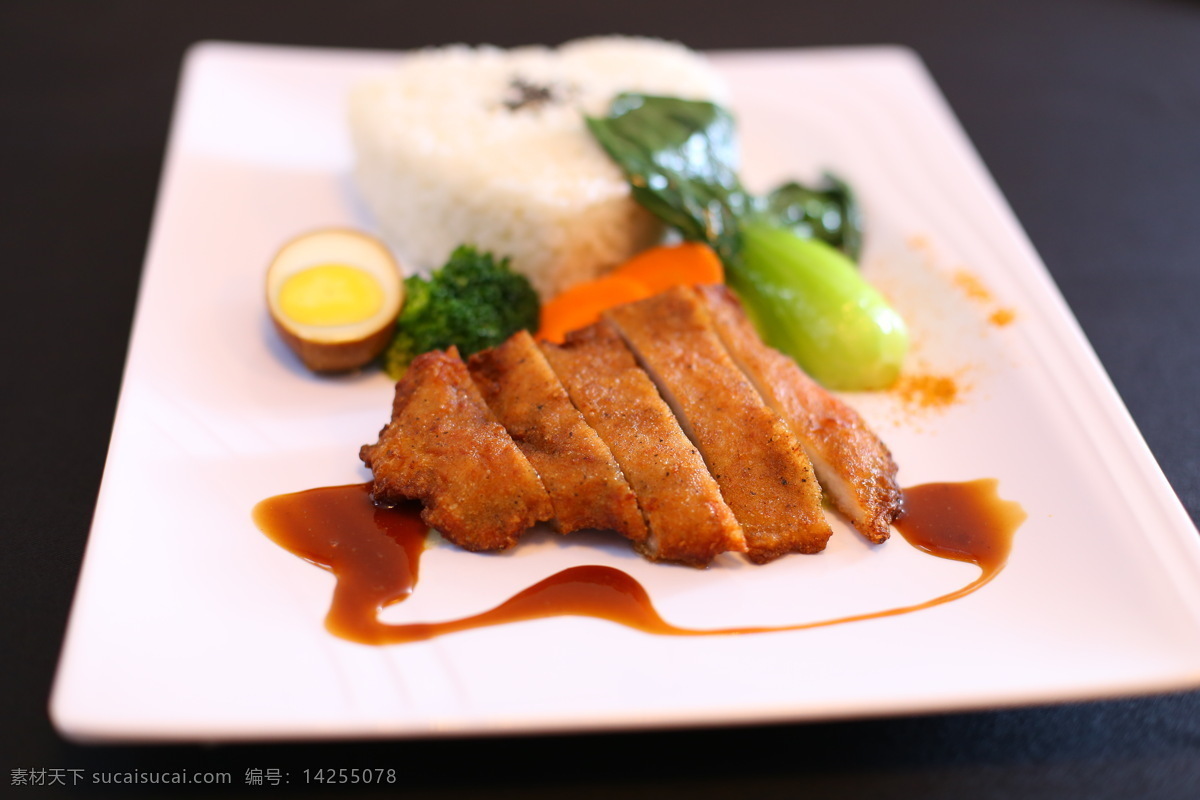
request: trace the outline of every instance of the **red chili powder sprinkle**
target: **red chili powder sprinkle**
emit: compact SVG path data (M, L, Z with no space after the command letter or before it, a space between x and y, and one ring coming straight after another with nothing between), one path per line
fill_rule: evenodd
M957 270L952 277L956 286L970 299L985 302L992 301L992 294L978 277L965 270Z
M939 409L951 405L960 397L960 388L958 380L952 376L929 374L912 374L902 376L892 389L906 406L925 409Z
M1002 308L993 312L988 319L990 323L998 327L1003 327L1008 325L1014 321L1016 315L1012 309Z

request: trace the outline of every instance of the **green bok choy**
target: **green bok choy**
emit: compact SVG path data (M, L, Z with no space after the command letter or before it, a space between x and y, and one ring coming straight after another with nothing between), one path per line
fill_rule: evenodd
M736 132L732 115L714 103L626 93L616 97L607 117L587 119L589 130L627 175L635 199L688 240L706 241L724 261L727 283L739 294L766 343L787 354L819 382L835 390L885 389L897 379L908 345L907 330L901 318L861 276L855 266L862 242L861 215L850 187L829 174L818 188L790 182L759 198L746 191L738 178Z

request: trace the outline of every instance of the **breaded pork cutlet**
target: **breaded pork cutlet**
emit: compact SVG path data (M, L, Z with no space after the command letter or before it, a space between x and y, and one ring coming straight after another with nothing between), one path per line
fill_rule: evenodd
M858 531L872 542L882 542L890 536L890 524L902 511L902 493L896 481L897 468L887 447L871 430L856 411L817 384L789 358L764 344L747 318L737 298L725 286L706 286L698 289L714 321L717 332L738 365L752 381L764 398L791 426L812 462L818 479L837 509L847 516Z
M722 498L717 484L652 383L609 322L603 321L567 335L564 345L542 343L543 352L587 422L609 446L636 495L649 528L649 537L636 547L650 559L684 562L699 567L724 551L744 551L746 546L740 525Z
M553 516L552 504L536 472L487 406L454 347L447 351L433 351L417 357L396 387L391 420L381 431L377 444L362 446L359 456L373 473L373 499L384 505L415 498L423 503L422 519L452 542L470 550L496 550L512 546L524 530Z
M473 355L468 362L469 371L489 407L533 466L550 496L557 528L562 534L581 529L611 529L638 543L649 535L633 492L608 446L603 442L572 403L567 392L531 336L523 329L500 345Z
M821 491L807 456L786 423L766 403L727 353L700 298L689 287L677 287L640 301L617 307L606 313L669 404L685 432L696 445L745 535L748 559L761 564L790 553L815 553L824 549L831 533L821 502Z

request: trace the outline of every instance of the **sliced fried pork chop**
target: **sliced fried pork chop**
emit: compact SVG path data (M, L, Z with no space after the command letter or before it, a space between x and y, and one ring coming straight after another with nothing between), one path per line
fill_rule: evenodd
M902 493L896 481L897 468L888 449L856 411L817 384L789 358L763 344L736 298L725 286L708 286L697 289L709 310L716 329L731 355L769 404L788 422L812 461L818 479L835 505L869 541L880 543L890 536L890 524L902 510Z
M454 347L447 352L433 351L417 357L396 387L391 420L381 431L377 444L362 446L359 456L373 472L373 496L376 503L387 504L412 499L423 502L422 519L452 542L470 550L495 550L512 546L524 530L553 516L552 504L536 472L485 403Z
M562 534L581 529L612 529L639 543L649 535L633 492L611 452L575 406L532 337L523 329L499 346L473 355L467 366L484 399L537 472L549 494L554 510L556 527Z
M563 346L542 342L544 354L588 423L609 446L636 495L649 527L649 537L637 547L648 558L683 562L701 567L723 551L744 551L746 546L740 525L722 498L716 481L647 376L610 323L603 321L568 335Z
M682 427L699 450L744 532L749 559L762 564L789 553L812 553L822 551L832 533L821 504L821 491L807 456L787 424L765 402L722 345L701 299L688 287L678 287L648 298L606 312L676 415Z

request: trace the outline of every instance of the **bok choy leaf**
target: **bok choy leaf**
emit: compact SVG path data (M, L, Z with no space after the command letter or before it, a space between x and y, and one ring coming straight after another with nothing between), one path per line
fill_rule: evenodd
M594 137L624 171L637 201L688 240L700 240L712 246L724 262L729 285L738 292L766 342L795 359L809 374L829 388L847 390L884 389L896 380L909 342L903 321L854 268L862 243L861 216L856 199L847 184L828 174L818 188L790 182L759 198L748 192L739 181L736 127L730 112L713 103L628 93L617 96L607 116L586 120Z

